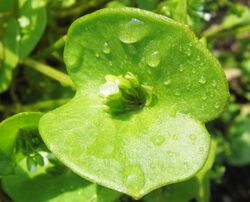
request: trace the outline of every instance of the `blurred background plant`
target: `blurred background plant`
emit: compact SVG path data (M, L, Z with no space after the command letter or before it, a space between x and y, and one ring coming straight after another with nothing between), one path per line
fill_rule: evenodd
M211 201L239 202L250 201L250 78L250 2L245 0L145 0L40 0L0 0L0 108L0 121L18 112L29 111L48 111L67 102L74 94L73 83L67 75L63 60L63 51L67 30L70 24L77 18L102 8L135 7L148 10L169 17L186 25L196 33L197 37L201 38L213 54L217 57L226 73L230 88L231 97L224 114L216 120L207 124L216 146L215 153L207 170L201 172L200 177L187 181L190 190L183 188L181 184L159 189L140 201L151 202L162 202L166 201L181 202L194 199L198 201L207 201L211 192ZM28 158L30 169L35 158L41 160L41 156L37 153ZM9 197L1 189L0 200L9 201ZM122 196L116 201L125 202L134 200L126 196ZM171 198L172 193L180 193L184 198ZM65 170L60 164L60 169Z

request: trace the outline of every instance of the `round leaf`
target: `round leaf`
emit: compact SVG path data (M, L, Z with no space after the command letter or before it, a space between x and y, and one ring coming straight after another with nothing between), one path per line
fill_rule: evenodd
M202 166L206 159L209 146L209 136L205 128L199 123L191 119L184 115L179 114L175 117L169 116L163 106L146 109L131 117L124 116L119 119L113 119L92 101L78 96L67 104L43 116L39 124L40 128L39 130L46 144L58 158L74 171L85 178L111 188L128 194L138 199L152 190L164 185L169 184L183 180L195 174Z
M20 113L13 116L5 120L0 123L0 175L4 175L9 174L13 172L15 167L15 150L16 140L20 129L27 128L31 129L33 128L37 128L39 119L42 115L42 113L36 112L23 112L25 113Z
M77 92L75 97L67 104L43 116L39 124L39 130L46 144L55 155L70 168L81 176L105 186L125 193L135 198L139 198L156 188L184 180L193 176L203 165L207 157L209 146L209 135L201 122L213 119L223 110L228 94L227 84L222 70L216 60L185 26L179 24L167 18L137 9L127 8L123 9L105 9L81 18L74 22L69 31L64 54L68 71L76 86ZM144 107L139 111L113 116L104 112L99 91L107 75L124 75L130 72L137 77L139 82L148 86L152 87L154 96L153 104Z
M41 167L34 173L32 173L27 170L25 160L22 160L16 170L15 175L7 176L3 177L2 182L4 191L16 202L67 202L71 201L78 202L88 201L95 202L111 202L120 197L120 193L98 186L83 179L69 171L65 173L58 175L51 175L45 172L45 169L51 167L51 165L46 165L46 167Z
M0 93L4 92L8 87L11 81L12 77L12 71L16 66L18 62L18 41L17 41L19 34L19 27L18 23L15 19L11 19L7 22L3 35L2 43L3 47L3 61L0 61Z
M19 55L21 59L23 59L28 56L35 46L41 37L45 29L46 23L46 5L44 1L42 0L38 1L20 0L19 0L20 6L19 11L19 15L18 22L19 20L20 31L21 35L19 43L20 48L19 49Z

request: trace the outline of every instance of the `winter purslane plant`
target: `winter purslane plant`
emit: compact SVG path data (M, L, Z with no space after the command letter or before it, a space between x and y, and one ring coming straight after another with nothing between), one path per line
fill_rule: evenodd
M210 146L210 137L204 125L207 121L213 120L224 110L228 97L228 87L224 73L218 62L206 48L205 44L196 38L194 34L185 26L165 17L141 10L130 8L121 9L103 9L78 19L71 26L68 32L64 53L64 60L69 74L75 84L76 92L74 98L66 104L43 115L34 113L40 120L34 127L39 129L39 133L48 149L64 164L79 176L103 186L129 195L137 199L160 187L189 179L196 175L206 162ZM1 156L0 161L0 174L6 174L8 170L2 162L9 165L12 171L16 161L14 144L21 128L27 128L26 124L19 126L10 139L7 131L12 131L12 127L6 126L8 119L0 124L1 133L0 143L8 141L7 146L0 147Z

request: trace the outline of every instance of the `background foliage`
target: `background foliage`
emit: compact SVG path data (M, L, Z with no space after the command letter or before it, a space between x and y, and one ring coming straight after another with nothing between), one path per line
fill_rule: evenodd
M39 111L46 112L67 102L75 94L72 82L66 73L62 55L68 27L76 18L105 7L122 7L126 6L142 8L164 15L187 25L195 32L197 36L207 42L207 46L219 60L226 73L229 82L231 94L230 102L224 114L218 119L207 124L217 146L217 151L212 168L206 176L199 179L192 179L188 182L194 187L198 184L198 188L187 193L187 201L195 198L199 201L200 192L210 192L206 187L210 183L202 183L204 180L211 183L211 201L250 201L250 176L248 171L250 167L250 83L250 3L246 0L167 0L163 1L157 0L118 0L114 1L102 0L18 0L0 0L0 98L0 121L14 114L26 111ZM155 201L163 201L170 193L179 192L184 193L181 183L177 186L171 186L159 189L150 196L142 200L146 202ZM8 190L1 190L1 200L9 202ZM116 196L118 201L133 201L128 196ZM67 180L73 180L77 187L80 183L73 177ZM65 169L59 166L59 171ZM83 182L85 187L89 182ZM58 163L57 167L54 171L58 172ZM68 186L64 189L73 189ZM93 190L97 189L92 185ZM17 181L25 176L21 176ZM57 194L62 193L58 190ZM179 199L171 199L175 201Z

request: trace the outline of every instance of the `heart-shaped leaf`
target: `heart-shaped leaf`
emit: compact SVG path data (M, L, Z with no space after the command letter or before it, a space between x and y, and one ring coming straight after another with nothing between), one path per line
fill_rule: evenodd
M16 165L15 154L15 152L16 140L20 131L20 129L32 129L37 128L39 119L41 118L42 114L43 113L37 112L23 112L25 113L20 113L13 116L7 119L0 123L0 175L4 175L8 174L13 173L14 170Z
M1 62L0 60L0 93L6 90L8 87L11 81L12 77L12 71L16 66L18 62L18 43L16 40L19 35L19 27L18 22L14 19L10 19L7 23L4 31L2 40L3 52L3 57Z
M18 19L20 27L19 54L19 58L23 59L28 56L35 46L41 37L45 29L46 23L46 4L44 0L36 1L23 0L19 0L19 6L20 4L19 13L19 17Z
M215 118L223 109L228 97L228 89L224 74L218 63L214 58L186 27L167 18L137 9L126 8L124 9L104 9L79 19L72 25L69 31L64 54L68 71L76 86L77 92L75 97L67 104L43 116L39 124L39 130L46 144L57 157L75 172L87 179L138 198L161 186L181 181L191 177L201 168L207 157L209 146L209 135L201 122Z
M12 16L9 20L4 28L2 40L3 52L3 59L0 55L1 62L0 60L0 93L5 91L9 87L12 77L12 73L13 69L17 66L19 59L23 59L29 55L41 37L45 29L46 21L46 11L45 2L41 0L42 1L19 0L18 18L16 20L16 16ZM15 6L12 2L9 6Z
M120 197L120 193L113 191L89 182L72 173L71 171L58 175L51 175L45 172L45 169L49 168L52 166L49 164L44 167L41 167L34 173L29 172L26 167L26 159L20 162L18 167L16 169L15 175L12 175L3 177L2 182L3 188L8 195L16 202L67 202L71 201L78 202L84 202L88 201L95 202L111 202Z

